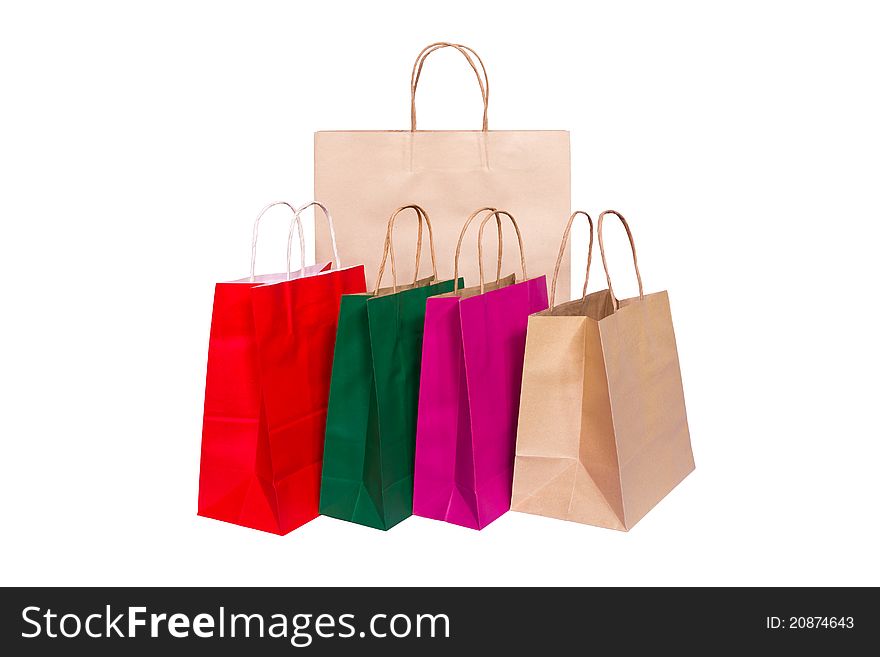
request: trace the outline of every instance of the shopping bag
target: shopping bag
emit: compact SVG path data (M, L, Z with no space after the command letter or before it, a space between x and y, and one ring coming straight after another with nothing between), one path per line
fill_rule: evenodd
M413 509L415 514L480 530L508 510L510 506L514 451L527 320L528 316L547 307L546 277L527 278L523 241L515 219L506 211L494 211L481 222L478 240L478 285L427 299L418 415ZM488 284L484 282L482 259L482 235L486 222L503 215L509 218L516 232L521 255L522 281L511 275ZM461 231L455 257L457 274L461 244L473 214Z
M407 205L395 211L388 222L384 252L373 293L342 296L331 380L324 453L320 508L322 514L380 529L387 530L411 515L416 419L426 298L453 290L453 281L438 279L432 224L426 212L417 205ZM415 270L412 284L399 285L392 237L397 214L412 209L419 223ZM432 276L418 280L423 220L428 229ZM382 289L381 282L389 254L391 266L392 287Z
M667 291L644 295L632 233L623 216L609 210L598 217L597 236L609 289L587 295L585 281L583 298L554 306L551 293L551 308L529 318L516 453L512 509L556 518L627 531L694 469L678 357ZM613 292L602 237L603 220L607 214L619 217L629 238L640 296L618 301ZM574 213L566 226L560 251L564 252ZM588 279L592 247L592 220L588 260Z
M488 130L489 83L482 60L468 46L442 42L428 45L417 57L411 75L411 125L409 130L375 131L323 131L315 133L315 195L331 206L338 229L363 236L340 246L345 260L366 263L369 288L376 286L372 276L377 270L388 207L402 206L414 198L431 211L442 278L447 279L461 220L474 208L489 205L506 209L521 219L520 228L529 249L529 265L537 272L551 272L559 244L546 228L557 217L570 213L570 155L569 132L557 130ZM480 85L483 108L481 129L462 131L417 130L415 97L425 60L431 53L449 47L462 54L473 70ZM325 236L316 240L317 259L328 258L329 243ZM477 281L476 263L464 263L461 271L466 281ZM568 294L568 261L559 277L564 293Z
M198 510L199 515L282 535L317 516L321 457L331 362L339 300L343 293L364 291L363 266L328 268L329 263L308 267L295 274L254 276L255 245L261 213L255 222L251 277L237 281L217 284L210 336L202 440ZM313 203L296 210L292 226L301 227L300 213Z

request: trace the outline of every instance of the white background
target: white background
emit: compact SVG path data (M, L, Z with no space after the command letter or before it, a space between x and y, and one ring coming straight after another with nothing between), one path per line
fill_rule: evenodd
M0 382L2 585L101 584L331 585L335 584L878 585L878 300L876 266L880 170L877 13L870 3L737 2L724 9L697 2L323 2L4 3L0 15L0 252L2 299ZM411 62L424 44L450 39L473 46L485 59L491 79L490 127L570 129L572 137L573 206L593 212L617 207L633 224L646 288L671 292L697 470L628 534L510 512L481 532L414 517L386 533L322 517L283 538L196 517L200 432L213 283L247 274L252 219L263 203L281 198L302 203L311 198L312 134L317 129L407 129ZM434 54L419 89L420 127L478 128L479 98L472 75L456 53ZM257 268L264 273L282 268L287 216L267 220ZM608 230L621 293L633 293L622 232Z

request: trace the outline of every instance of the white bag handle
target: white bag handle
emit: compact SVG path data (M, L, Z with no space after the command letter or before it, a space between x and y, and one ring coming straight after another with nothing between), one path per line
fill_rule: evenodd
M297 227L300 246L301 263L301 267L300 271L303 272L305 267L305 250L304 235L298 211L289 203L285 201L276 201L265 206L258 215L254 223L252 241L250 273L250 281L254 282L255 278L256 252L260 221L265 213L270 209L276 206L281 205L287 206L293 214L288 234L287 253L287 280L290 280L291 268L291 256L293 232L294 223Z
M315 206L321 209L326 217L327 221L334 260L337 269L341 269L342 267L338 251L334 227L332 218L326 206L318 201L312 201L295 210L297 220L302 212L310 207ZM315 229L317 232L317 222L315 222Z

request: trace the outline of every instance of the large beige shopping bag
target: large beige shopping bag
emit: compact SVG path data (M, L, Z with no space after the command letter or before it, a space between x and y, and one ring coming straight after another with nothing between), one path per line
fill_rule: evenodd
M386 131L323 131L315 133L315 194L331 209L338 231L355 230L361 238L340 245L340 256L347 261L365 263L368 274L367 288L376 286L372 277L378 268L389 212L416 199L422 206L430 209L435 231L438 263L452 263L462 217L477 207L490 206L506 209L515 216L528 218L520 223L523 239L529 246L529 264L538 274L551 271L558 247L553 231L548 230L555 218L570 213L570 152L568 131L516 130L488 130L489 84L482 61L471 48L458 44L436 43L425 48L416 59L411 76L411 125L409 130ZM416 130L415 93L427 56L449 46L464 55L479 81L483 103L482 129L465 131L436 131ZM316 244L316 261L329 260L329 239L319 234ZM466 264L461 273L470 285L479 278L475 262ZM569 272L567 265L561 270L559 282L567 299ZM452 271L439 271L441 279L450 279Z
M550 308L529 317L519 418L511 509L626 531L634 525L694 469L678 356L667 291L644 295L632 234L626 220L614 210L600 214L596 231L609 289L587 295L585 282L583 298L554 306L555 278L551 288ZM625 227L631 245L639 291L637 298L617 300L610 282L602 236L603 220L607 214L618 217ZM564 252L575 212L565 229L560 253ZM592 219L590 223L587 282L592 249Z

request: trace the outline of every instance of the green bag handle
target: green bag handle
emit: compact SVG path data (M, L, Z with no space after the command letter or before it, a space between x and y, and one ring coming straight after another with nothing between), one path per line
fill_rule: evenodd
M459 270L458 266L459 260L459 256L465 232L473 220L480 214L485 212L496 213L497 209L493 207L483 207L473 212L466 221L463 227L456 247L454 277L454 292L458 291ZM500 281L503 251L503 238L501 218L496 215L497 230L498 238L498 256L496 266L496 283Z
M574 220L578 214L584 215L588 222L590 232L590 236L588 249L585 281L583 286L582 301L586 300L593 249L594 239L594 226L593 221L590 215L583 211L578 210L572 213L565 227L559 252L552 278L549 306L551 312L555 306L555 299L557 280L572 225Z
M393 233L394 223L398 215L405 210L412 209L419 220L416 250L415 269L413 284L414 286L418 279L422 246L422 221L427 226L432 267L432 280L437 282L438 278L436 263L436 256L431 222L425 210L418 205L410 204L401 207L394 211L388 222L383 254L378 273L376 286L374 294L378 294L385 269L387 259L390 252L391 265L392 285L393 294L398 292L398 284L396 272L396 264L393 241Z

